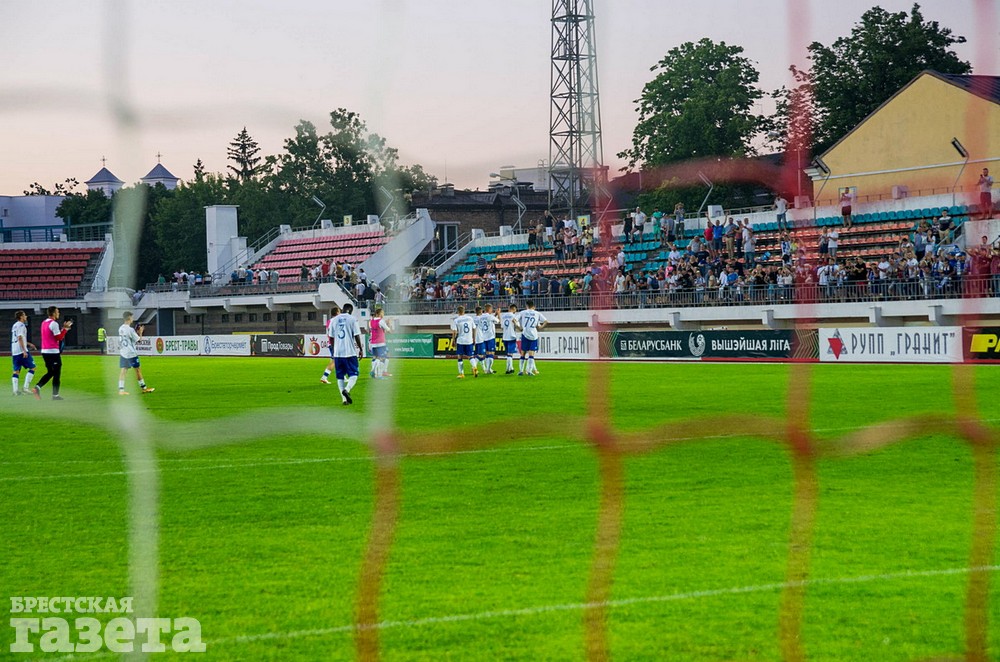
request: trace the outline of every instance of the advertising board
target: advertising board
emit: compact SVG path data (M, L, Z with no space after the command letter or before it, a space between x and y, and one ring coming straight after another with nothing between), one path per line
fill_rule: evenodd
M963 362L962 327L931 327L853 328L819 328L819 359L825 362L859 363L956 363Z

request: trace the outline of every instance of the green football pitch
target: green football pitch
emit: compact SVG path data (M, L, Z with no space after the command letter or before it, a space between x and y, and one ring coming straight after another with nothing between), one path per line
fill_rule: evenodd
M964 659L971 631L985 632L988 659L1000 659L1000 588L969 619L969 585L977 577L996 588L1000 579L995 527L976 528L976 509L996 511L996 456L992 450L978 482L970 443L948 429L956 416L973 415L992 431L1000 420L1000 371L991 367L616 363L596 372L591 364L540 361L538 378L494 375L456 380L454 360L395 361L392 380L372 381L365 360L352 407L342 406L335 387L319 384L323 360L247 358L143 358L143 371L155 394L116 396L117 358L69 355L64 359L63 402L6 395L0 400L0 597L9 613L17 596L154 596L157 616L199 620L209 660L349 660L358 658L357 640L374 641L387 660L557 660L586 658L596 612L611 656L620 660L778 660L794 651L811 660ZM602 423L636 446L672 437L679 441L622 460L620 539L612 536L612 555L599 556L605 472L581 424L592 406ZM398 486L398 516L375 533L392 536L378 589L377 622L355 628L359 591L374 584L363 570L380 486L383 495ZM804 501L787 444L767 436L784 434L790 408L804 413L821 457L815 461L816 491ZM381 473L367 441L394 427L402 432L397 474ZM600 604L588 603L595 557L613 559L609 592ZM60 658L67 653L35 654L10 653L16 630L4 624L0 659ZM793 520L803 506L814 515L806 537L796 538ZM871 449L835 458L841 443ZM797 564L808 573L790 587L790 567ZM974 547L993 556L974 569ZM795 642L787 641L788 620L798 620ZM909 438L883 447L878 441L895 435ZM897 423L921 415L920 424Z

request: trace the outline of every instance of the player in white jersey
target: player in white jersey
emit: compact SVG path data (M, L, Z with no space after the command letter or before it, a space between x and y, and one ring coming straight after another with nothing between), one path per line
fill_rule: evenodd
M503 334L503 342L506 355L506 374L514 374L513 363L514 353L520 351L520 335L515 327L514 322L518 309L516 305L510 304L508 311L502 313L500 317Z
M119 361L120 371L118 385L119 395L129 395L125 388L125 379L129 368L135 369L141 393L152 393L155 389L147 386L142 375L138 354L137 345L142 335L144 327L139 325L138 333L132 326L133 316L132 312L125 312L122 317L123 322L119 329L120 357Z
M331 340L331 352L335 365L337 383L340 388L343 405L349 405L353 403L350 393L358 379L359 371L359 358L363 353L360 329L356 320L353 315L353 305L348 303L343 306L342 312L334 318L328 328L332 331Z
M464 366L463 359L468 358L472 367L474 377L478 376L477 362L475 356L475 341L476 323L474 317L466 314L464 306L459 305L456 310L457 314L450 326L452 332L451 343L456 349L458 365L458 378L464 378Z
M516 328L522 332L521 348L524 355L521 362L521 368L518 374L531 376L539 374L536 369L534 356L538 346L539 331L547 325L548 321L541 313L535 310L534 301L528 300L526 304L526 309L516 314L514 322Z
M329 316L325 327L325 331L327 336L328 350L330 354L331 358L322 375L320 382L323 384L330 384L329 377L334 370L336 365L333 356L333 347L334 343L333 338L333 323L335 319L341 311L339 306L334 305L330 310Z
M485 349L485 337L482 331L481 324L481 319L483 315L483 308L477 305L473 317L475 327L474 330L474 351L475 357L485 369L485 360L486 356Z
M492 304L486 304L485 308L477 320L477 327L483 350L482 354L480 358L483 363L485 374L496 374L492 368L495 357L496 347L496 329L500 321L494 312Z
M18 396L24 393L34 393L30 387L35 373L35 363L29 351L37 351L36 346L27 341L27 328L26 324L27 316L25 312L20 310L15 313L15 322L12 327L11 334L11 346L13 370L12 377L13 395ZM22 368L27 371L23 387L23 391L19 389L20 372Z

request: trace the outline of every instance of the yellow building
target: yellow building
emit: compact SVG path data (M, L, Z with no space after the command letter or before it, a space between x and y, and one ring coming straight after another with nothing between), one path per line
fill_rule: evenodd
M933 71L923 71L819 157L831 173L819 204L830 204L846 187L853 188L858 201L868 202L902 196L904 186L908 197L950 193L954 187L971 193L978 190L976 185L983 167L989 167L993 176L1000 182L1000 77L984 76L944 75ZM962 152L963 147L968 156L968 162ZM976 198L974 193L967 200Z

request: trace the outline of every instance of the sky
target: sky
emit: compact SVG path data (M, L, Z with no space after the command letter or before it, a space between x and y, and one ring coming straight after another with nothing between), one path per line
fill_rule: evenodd
M160 161L176 176L188 181L199 158L212 173L227 170L226 147L244 126L265 154L278 154L300 120L308 120L327 132L329 112L341 107L353 111L400 153L402 164L420 164L428 172L461 188L485 188L500 166L533 167L549 156L551 0L174 0L2 0L0 14L0 195L18 195L35 181L49 188L68 177L89 180L104 164L125 183L135 183ZM759 71L765 92L789 83L788 64L806 65L805 47L814 40L829 45L849 30L874 3L890 11L909 11L912 1L812 0L594 0L604 158L614 173L625 164L615 154L629 147L637 116L635 101L655 74L649 70L673 47L704 37L742 46ZM969 40L954 49L981 74L998 75L1000 35L994 0L926 0L920 4L926 20L935 20Z

